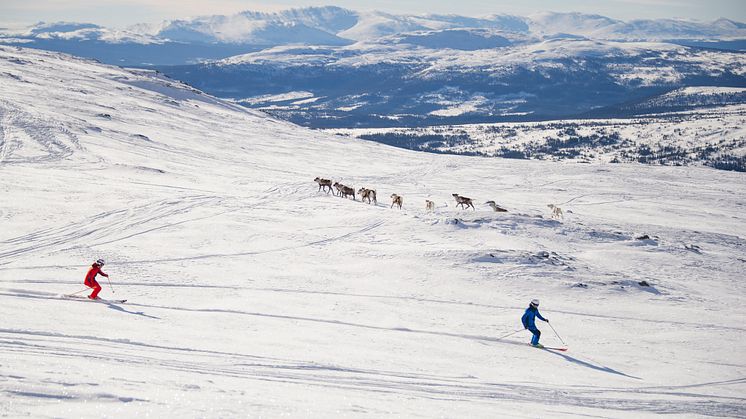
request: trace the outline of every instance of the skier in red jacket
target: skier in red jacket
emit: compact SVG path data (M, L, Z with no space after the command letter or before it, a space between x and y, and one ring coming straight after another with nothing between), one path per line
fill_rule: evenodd
M108 274L105 273L100 269L104 266L105 262L103 259L98 259L92 266L89 270L86 275L84 284L88 287L93 288L93 291L88 298L93 299L97 299L98 295L102 288L96 280L97 273L108 278Z

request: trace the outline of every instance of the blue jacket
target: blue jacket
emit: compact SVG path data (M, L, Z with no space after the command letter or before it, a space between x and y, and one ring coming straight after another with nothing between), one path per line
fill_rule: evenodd
M548 321L539 313L538 308L529 306L522 317L521 320L525 329L532 329L536 328L535 323L535 316L544 321Z

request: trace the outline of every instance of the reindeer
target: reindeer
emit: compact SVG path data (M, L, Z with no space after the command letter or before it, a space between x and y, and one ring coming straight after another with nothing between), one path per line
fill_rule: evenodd
M330 192L334 193L332 189L332 181L328 179L325 179L317 177L313 180L319 185L319 187L318 191L324 190L327 194Z
M393 208L394 205L397 205L400 210L402 207L403 201L403 197L400 196L396 194L392 194L391 196L392 200L392 203L390 208Z
M346 198L351 195L354 201L355 199L355 192L354 188L343 185L337 182L336 181L333 185L338 191L338 196Z
M367 199L369 204L371 203L371 199L374 204L377 205L376 192L375 190L364 188L360 188L357 193L361 196L361 200L364 201Z
M495 203L496 202L491 200L484 203L488 205L496 212L507 212L507 210L499 206Z
M560 219L560 218L564 220L563 210L559 207L553 204L548 204L547 207L550 208L551 212L551 218L554 219Z
M426 206L426 210L429 212L434 211L435 207L435 203L434 202L429 200L425 200Z
M452 195L455 199L457 203L457 206L461 205L463 209L465 209L469 207L472 207L474 211L475 209L471 198L464 197L454 193Z

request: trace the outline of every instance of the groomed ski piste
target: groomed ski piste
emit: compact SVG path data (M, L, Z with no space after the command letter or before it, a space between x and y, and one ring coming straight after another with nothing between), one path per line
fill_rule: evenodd
M746 417L746 251L746 175L703 168L526 161L426 154L310 131L221 101L151 72L116 68L56 53L0 46L0 416L15 417L485 417L737 417ZM519 319L532 297L541 299L540 310L567 344L568 352L533 349ZM124 305L63 296L81 290L85 273L95 259L104 257L111 284L99 277L104 300L128 299ZM378 191L378 206L317 191L316 176ZM537 321L543 345L565 347L546 322ZM456 208L452 193L473 198L477 211ZM551 219L547 203L562 207L565 219ZM404 197L403 210L389 208L393 192ZM491 212L488 199L508 209L508 213ZM425 211L425 198L435 202L434 212Z

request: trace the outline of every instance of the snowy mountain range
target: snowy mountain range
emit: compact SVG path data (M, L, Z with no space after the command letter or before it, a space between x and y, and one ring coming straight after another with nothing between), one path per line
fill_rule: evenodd
M744 53L682 46L668 43L604 41L572 37L541 39L527 36L482 30L460 30L445 41L439 36L444 32L423 32L385 37L372 42L360 42L346 46L280 46L209 63L184 66L159 67L164 73L211 93L264 111L299 124L317 128L385 127L538 120L595 116L614 117L634 115L636 111L626 105L687 86L746 87L746 61ZM456 39L471 46L485 44L484 48L456 48Z
M210 94L307 127L337 129L407 129L439 125L513 123L648 117L654 113L693 112L717 113L712 107L744 104L744 95L721 93L746 88L746 25L726 19L704 22L669 19L621 21L602 16L573 13L543 13L530 16L493 15L479 18L453 15L398 15L375 11L359 12L337 7L316 7L272 13L246 12L228 16L210 16L137 25L119 31L92 24L66 23L39 24L2 35L0 43L66 52L115 64L152 68ZM496 150L485 145L479 134L468 147L427 146L428 151L539 156L557 151L553 157L565 157L567 149L556 150L539 145L529 150L512 145ZM681 153L696 153L676 162L718 164L719 153L698 154L696 141ZM722 145L720 152L742 158L738 135ZM639 160L648 150L636 143L624 152L627 160ZM363 134L396 144L404 143L416 148L440 141L400 141L371 134ZM689 89L712 89L719 94L678 94ZM596 150L603 160L618 157L603 150ZM732 108L724 111L733 119Z
M422 153L306 129L217 98L150 70L120 68L54 52L0 45L0 415L10 417L390 417L458 418L531 417L746 417L744 273L746 174L700 167L531 161ZM540 311L551 323L537 322L543 344L568 350L533 349L519 318L533 298L540 298ZM378 191L377 204L322 192L313 180L316 176ZM88 301L83 280L91 261L105 259L102 300ZM675 105L681 96L730 97L740 92L704 89L661 96L654 106ZM457 208L453 193L473 198L475 210ZM403 209L390 208L391 193L404 197ZM497 214L485 203L490 199L509 211ZM565 217L553 216L546 204L558 205Z
M116 64L138 65L147 64L181 64L207 59L216 59L275 46L292 45L316 45L339 46L361 41L369 42L384 37L423 32L435 32L428 36L430 44L454 45L464 42L464 29L506 32L539 39L566 36L618 41L649 41L676 40L680 42L715 41L710 45L739 49L746 36L746 24L723 18L712 22L700 22L670 19L621 21L602 16L576 13L544 13L531 16L494 15L479 18L454 15L398 15L378 11L360 12L332 6L294 9L274 13L246 12L228 16L220 15L166 21L156 24L139 24L123 29L109 29L94 24L76 23L40 23L24 29L4 32L0 41L7 44L22 43L27 46L66 51ZM182 50L184 44L196 47L192 54ZM107 44L111 51L105 51L99 44ZM204 44L215 46L212 50L203 49Z

